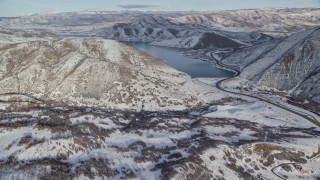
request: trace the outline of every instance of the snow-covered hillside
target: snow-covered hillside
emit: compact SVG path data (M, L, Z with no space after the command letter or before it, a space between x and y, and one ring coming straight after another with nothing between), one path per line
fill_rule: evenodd
M240 46L241 44L227 37L220 32L211 32L207 29L197 28L190 24L178 24L169 20L169 19L160 16L150 15L146 15L141 17L130 23L125 23L117 24L111 27L107 28L100 29L97 33L97 35L109 39L114 39L122 41L145 42L154 45L170 47L184 48L203 49L212 47L221 48L232 48Z
M0 27L26 29L48 29L58 34L80 34L101 36L105 38L126 41L147 42L156 45L183 48L188 48L231 47L238 47L238 44L245 45L250 45L259 43L273 39L264 33L276 36L289 34L317 26L320 23L318 18L320 11L319 9L255 9L250 10L215 11L209 12L119 12L97 11L90 11L59 13L34 14L34 15L11 18L0 19ZM207 39L211 39L210 43L203 39L209 34L214 34L222 37L214 37L211 35ZM226 41L235 41L225 46L221 40Z
M71 106L84 106L104 108L136 110L181 110L194 107L203 103L205 99L201 97L200 91L204 92L209 89L204 84L191 80L190 76L175 70L161 63L150 56L142 52L115 41L109 40L80 39L70 38L71 39L42 40L35 40L18 43L2 43L0 51L1 52L0 61L2 65L0 67L0 73L1 93L25 93L30 94L50 103L67 104Z
M316 8L289 9L255 9L233 10L224 11L188 12L141 12L137 11L129 12L97 11L86 11L59 13L49 13L37 14L15 18L4 18L0 19L0 26L4 26L10 28L48 28L53 29L60 33L63 32L75 33L80 32L85 33L94 32L102 28L110 27L116 24L134 22L138 22L144 19L153 24L157 24L156 21L162 18L170 24L170 22L181 25L198 28L207 28L216 30L220 30L244 32L250 32L255 31L273 33L288 33L295 32L320 25L319 15L320 17L320 10ZM159 17L155 19L149 17L153 16ZM141 25L145 25L143 22Z
M259 45L240 49L231 54L222 60L221 63L237 66L242 70L239 80L245 84L240 85L263 90L276 90L285 92L303 101L307 100L319 103L319 79L317 79L320 65L320 56L319 43L320 31L318 27L293 34L287 38L273 41Z
M0 26L8 28L29 29L50 29L50 30L60 34L69 34L73 33L82 34L86 34L90 33L96 29L104 27L109 27L117 23L128 22L141 14L137 12L135 13L130 13L110 11L80 11L78 12L52 13L47 13L37 14L22 16L16 18L12 18L0 19Z
M193 23L208 27L215 27L222 30L235 31L252 31L267 32L271 34L278 33L289 33L298 31L317 26L320 24L320 9L314 8L316 9L258 9L236 10L224 11L202 12L194 12L193 14L177 17L173 19L177 22L184 23Z
M49 106L39 107L35 105L20 109L16 107L17 101L6 102L1 101L0 105L7 105L16 108L0 112L0 179L39 179L43 178L62 179L118 179L122 178L145 179L208 179L212 178L223 179L257 179L261 178L276 179L277 176L295 178L301 177L313 179L320 174L319 159L320 150L318 146L319 140L319 128L302 118L271 105L252 99L243 99L220 92L216 89L212 88L214 94L221 97L207 105L193 111L142 112L114 111L84 107ZM7 95L0 95L1 100Z

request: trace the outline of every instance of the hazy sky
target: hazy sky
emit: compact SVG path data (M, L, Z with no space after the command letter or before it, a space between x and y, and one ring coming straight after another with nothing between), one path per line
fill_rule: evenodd
M320 0L0 0L0 16L13 16L37 13L46 12L63 12L68 11L91 10L210 10L233 9L259 8L276 7L294 7L298 8L303 7L320 7Z

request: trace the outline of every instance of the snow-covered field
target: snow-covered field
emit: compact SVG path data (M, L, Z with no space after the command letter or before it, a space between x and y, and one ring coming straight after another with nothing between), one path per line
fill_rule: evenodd
M96 110L91 108L33 108L20 112L0 112L0 152L0 179L22 179L34 177L71 178L107 178L113 179L122 178L155 179L163 178L184 179L200 177L205 179L210 177L217 178L233 179L253 177L263 177L269 179L278 178L271 172L272 168L282 163L294 162L303 168L292 171L277 166L276 171L294 178L301 176L312 178L320 174L320 167L315 164L320 163L318 151L319 137L319 130L303 119L266 104L232 97L226 96L201 109L190 111L146 112L132 113L117 111Z

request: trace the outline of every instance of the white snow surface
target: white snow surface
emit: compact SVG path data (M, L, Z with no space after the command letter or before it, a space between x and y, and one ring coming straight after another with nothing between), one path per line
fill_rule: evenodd
M254 101L235 105L218 105L217 110L218 111L203 115L207 117L224 118L229 118L240 119L275 127L283 126L294 127L300 126L301 127L314 127L314 125L308 121L301 117L269 104L263 102L257 101Z
M0 93L26 92L39 98L75 106L87 106L114 109L124 109L137 111L144 110L182 110L197 106L201 103L206 103L214 98L214 94L209 94L213 89L209 86L196 80L192 80L189 76L170 67L160 62L143 52L137 50L115 41L111 40L71 38L52 41L41 41L41 40L18 43L1 50L0 61L10 65L0 67L0 73L2 88ZM16 71L16 75L6 75L11 71ZM20 60L19 56L25 56L24 60ZM27 52L32 54L26 57ZM13 59L16 61L9 61Z

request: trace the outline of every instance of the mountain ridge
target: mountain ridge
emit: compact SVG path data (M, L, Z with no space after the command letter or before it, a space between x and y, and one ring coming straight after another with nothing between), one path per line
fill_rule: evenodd
M3 65L0 70L0 83L4 85L1 90L2 94L17 93L27 93L49 102L57 104L68 104L72 106L81 106L112 109L153 110L161 110L172 109L181 110L195 107L204 102L204 99L197 93L201 89L205 89L210 90L209 86L193 80L187 75L159 62L147 54L112 40L100 40L68 38L60 40L34 41L18 43L0 50L1 54L0 61Z
M318 89L320 88L318 83L315 80L318 75L318 70L320 66L319 56L320 58L320 51L318 47L320 34L320 28L319 27L299 32L292 35L280 41L276 41L274 44L266 45L262 45L257 48L254 45L255 51L251 49L244 50L240 50L234 54L221 60L225 63L238 66L241 70L239 80L243 86L260 90L272 90L283 91L295 98L320 103ZM236 59L240 56L245 56L247 60L241 61L238 65ZM244 54L249 51L253 52L251 53Z

